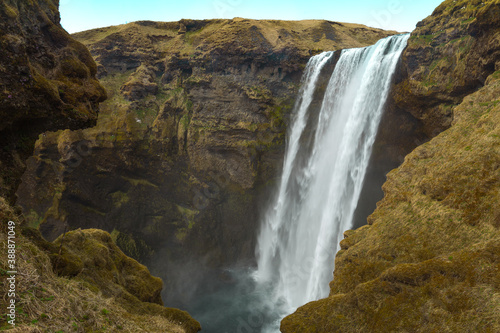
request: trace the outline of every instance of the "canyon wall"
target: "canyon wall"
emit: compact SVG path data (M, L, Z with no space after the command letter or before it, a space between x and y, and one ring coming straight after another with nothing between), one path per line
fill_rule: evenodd
M252 264L260 213L280 172L285 143L285 133L304 66L311 55L322 51L364 46L393 33L356 25L325 21L184 20L177 22L140 22L82 32L72 38L60 26L56 0L27 1L9 0L0 3L0 70L1 162L2 218L16 221L22 227L19 236L22 269L36 271L38 276L24 277L19 297L33 305L57 298L61 313L47 312L54 306L31 307L22 321L26 328L33 320L46 329L72 324L52 319L71 316L81 331L97 325L134 330L167 328L171 331L196 332L201 327L183 311L161 307L161 282L126 254L148 264L165 278L164 301L189 299L211 272L224 280L217 269L235 263ZM364 227L344 233L328 298L305 305L282 321L282 332L499 331L500 247L499 174L500 6L497 1L446 1L416 27L401 60L374 149L370 177L381 183L388 168L400 166L388 174L383 189L385 195ZM7 203L13 203L15 191L24 215ZM367 211L359 213L357 225L364 225ZM42 290L30 288L37 282L49 287ZM77 228L97 228L109 231L81 230ZM45 321L44 313L55 316ZM6 229L0 233L4 242Z
M207 276L235 263L251 264L254 257L255 239L259 218L259 208L263 207L280 172L284 151L285 130L299 85L303 69L311 55L326 50L364 46L393 33L358 25L324 21L259 21L236 18L232 20L183 21L166 23L145 21L77 33L75 37L89 47L97 63L97 74L110 96L102 105L97 126L86 130L45 133L36 144L34 156L28 160L28 169L17 193L18 201L32 226L39 228L45 237L53 239L67 230L82 227L106 229L124 252L149 265L157 274L166 277L166 297L189 298L201 284L208 288Z
M104 100L106 96L104 88L100 85L95 76L97 68L87 48L72 38L60 27L58 7L51 1L28 1L6 0L0 4L0 82L0 142L3 148L1 152L1 180L0 195L13 199L15 190L19 183L19 179L25 169L24 160L31 155L34 142L42 132L67 128L75 129L95 124L97 119L98 103Z

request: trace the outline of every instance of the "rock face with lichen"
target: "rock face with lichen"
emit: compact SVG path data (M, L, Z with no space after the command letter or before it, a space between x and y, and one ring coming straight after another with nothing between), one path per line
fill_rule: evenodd
M14 269L9 265L10 254L3 250L0 256L0 273L5 276L7 271L18 270L16 277L16 314L14 331L22 332L57 331L137 331L191 333L200 331L200 324L183 311L164 307L160 294L163 283L160 279L151 275L146 267L124 254L114 243L110 234L101 230L78 230L69 232L52 243L43 239L38 230L28 227L19 207L12 207L13 193L20 181L27 157L32 153L35 141L40 133L64 128L77 129L96 124L98 105L106 96L104 89L95 78L97 67L86 47L67 34L59 24L58 0L5 0L0 3L0 131L0 141L2 145L0 171L0 241L6 249L12 241L12 231L15 231L16 260ZM1 301L8 300L8 280L0 279ZM14 328L2 318L0 330Z
M439 331L462 332L495 332L500 330L500 211L498 205L500 198L500 8L498 1L445 1L426 19L418 24L402 57L400 76L393 92L393 107L410 113L421 124L424 135L433 138L406 156L401 166L389 173L383 188L385 196L368 220L368 225L346 233L335 261L335 270L328 298L306 304L282 321L281 332L424 332Z
M279 173L283 156L286 123L298 89L303 68L312 54L325 50L364 46L393 33L357 25L323 21L262 21L235 19L201 21L185 20L178 22L140 22L79 33L73 36L89 47L97 63L98 75L110 98L102 105L97 126L83 131L63 131L44 134L37 143L17 195L31 224L39 228L47 238L54 239L66 229L84 227L99 228L109 231L116 242L127 254L153 265L168 281L206 278L206 272L238 261L253 260L255 244L255 232L259 218L258 209L265 200L274 179ZM185 291L178 286L167 284L167 293L183 293L189 295L199 283L193 281Z
M5 0L0 3L0 98L0 144L4 149L0 152L2 173L0 195L12 197L21 175L25 168L24 161L32 152L32 146L39 134L45 131L66 128L74 129L95 124L98 111L98 103L105 99L105 91L95 78L97 67L86 47L69 35L59 24L60 19L58 9L52 0L31 1Z
M431 137L450 127L453 120L452 108L460 104L463 98L483 86L489 75L498 69L498 63L500 56L500 34L498 30L500 25L500 15L498 3L490 1L473 0L475 1L445 1L435 9L432 15L419 23L416 30L412 34L407 48L402 57L402 77L396 85L392 95L398 108L409 112L417 119L423 123L424 132Z
M366 216L375 209L374 201L382 199L383 193L379 190L385 180L385 174L402 163L405 156L415 148L450 127L453 117L452 109L460 103L464 97L482 87L486 79L496 68L500 54L498 7L493 2L473 1L444 2L436 8L433 14L418 24L416 30L412 32L408 45L402 55L399 68L396 73L394 85L389 97L374 147L366 184L359 209L363 213L356 217L355 225L359 226L366 223Z

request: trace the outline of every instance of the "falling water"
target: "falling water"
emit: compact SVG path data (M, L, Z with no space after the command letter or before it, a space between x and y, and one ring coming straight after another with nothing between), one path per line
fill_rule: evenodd
M328 286L332 276L335 254L344 231L351 228L353 216L359 198L381 115L389 90L391 79L402 51L406 45L409 35L399 35L383 39L373 46L364 48L343 50L329 81L319 113L313 117L309 111L320 72L334 53L326 52L311 58L305 72L288 138L282 176L277 194L262 223L257 246L258 267L254 277L258 284L268 286L270 302L281 316L291 313L299 306L311 301L328 296ZM312 130L306 130L312 121ZM270 329L275 332L276 326Z

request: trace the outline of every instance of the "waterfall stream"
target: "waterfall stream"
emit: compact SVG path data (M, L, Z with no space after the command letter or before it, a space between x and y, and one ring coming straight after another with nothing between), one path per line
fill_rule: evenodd
M275 198L263 219L256 249L258 266L254 275L257 285L267 286L269 303L281 317L294 311L298 307L310 301L328 296L335 256L344 231L352 228L353 215L357 205L376 134L390 86L391 80L401 53L405 47L409 35L399 35L386 38L369 47L343 50L332 74L325 92L320 111L314 117L308 113L322 68L332 56L334 52L326 52L311 58L304 73L289 132L281 180ZM266 330L276 333L278 321Z

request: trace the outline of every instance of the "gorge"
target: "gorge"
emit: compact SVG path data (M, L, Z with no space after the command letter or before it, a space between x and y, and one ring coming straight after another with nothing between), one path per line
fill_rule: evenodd
M430 332L494 332L500 330L500 242L500 151L499 136L500 6L497 1L445 1L408 36L359 25L321 20L294 21L225 19L160 22L142 21L68 35L60 26L56 0L6 0L0 4L0 101L1 181L1 241L7 240L3 221L13 220L18 225L19 271L19 331L120 331L217 332ZM5 253L1 253L1 277L7 272Z
M299 306L313 300L326 297L328 293L326 286L330 280L336 249L344 231L352 228L352 220L359 198L372 148L395 68L409 35L403 35L380 40L373 46L361 49L348 49L342 51L328 84L318 116L307 113L316 85L318 75L326 61L332 56L331 52L313 57L306 68L305 78L291 126L280 184L277 196L265 218L258 240L258 267L256 273L257 283L270 283L273 302L285 314L292 312Z

